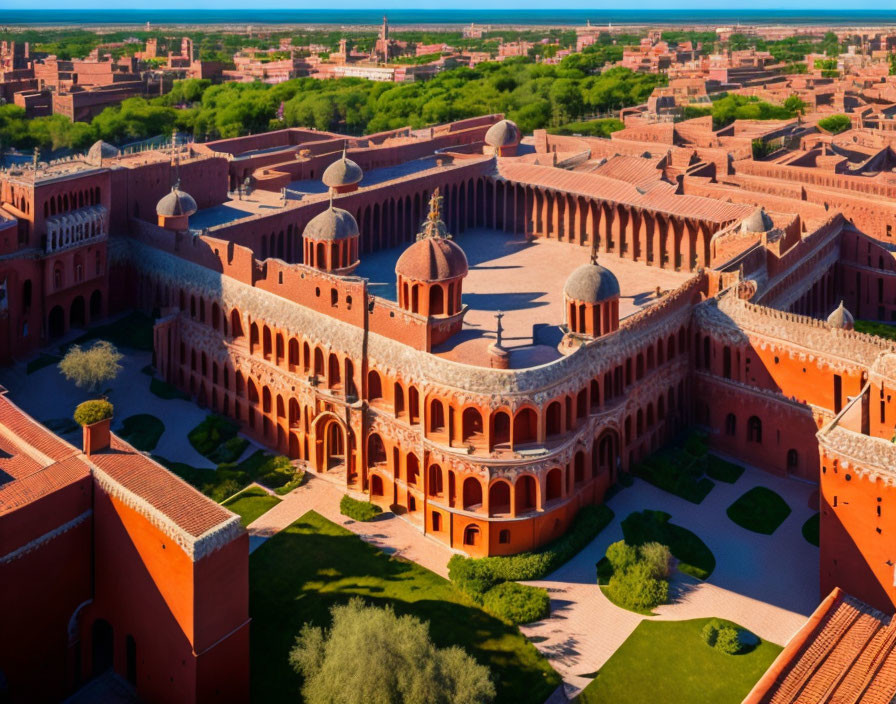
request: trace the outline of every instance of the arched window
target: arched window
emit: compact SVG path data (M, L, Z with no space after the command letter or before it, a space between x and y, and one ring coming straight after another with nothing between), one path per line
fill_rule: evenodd
M799 464L799 457L798 453L796 449L789 449L787 455L787 467L788 471L793 472L798 468Z
M470 511L474 511L480 508L482 504L482 486L479 480L473 477L469 477L464 480L462 488L463 506L464 510Z
M762 443L762 424L760 419L752 415L748 421L747 441L751 442Z
M470 525L465 528L463 541L464 545L471 546L475 546L479 543L480 537L480 532L478 526Z
M732 436L736 435L736 417L733 413L729 413L726 417L725 422L725 431L727 435Z

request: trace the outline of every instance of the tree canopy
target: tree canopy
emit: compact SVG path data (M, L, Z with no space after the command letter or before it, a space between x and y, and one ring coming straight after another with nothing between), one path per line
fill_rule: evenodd
M58 368L65 378L75 383L78 388L85 388L91 391L96 391L101 384L113 381L120 372L122 368L119 362L124 356L109 342L100 340L96 342L88 349L83 349L78 345L73 345L59 363Z
M391 606L382 608L365 605L361 598L353 598L348 604L332 606L332 624L329 630L305 624L290 654L290 663L303 678L302 696L306 704L390 704L397 701L406 704L487 704L495 697L495 689L487 669L459 647L436 648L431 641L427 624L410 615L397 616Z

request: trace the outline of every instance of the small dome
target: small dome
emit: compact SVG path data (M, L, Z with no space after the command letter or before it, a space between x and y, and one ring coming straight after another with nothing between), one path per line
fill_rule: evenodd
M163 197L158 203L156 207L157 215L166 217L189 216L195 213L198 208L196 203L192 196L174 186L170 193Z
M620 293L620 287L617 279L611 271L594 262L579 267L573 271L567 280L564 289L565 296L570 299L587 303L600 303L618 297Z
M839 305L827 318L827 324L832 327L850 330L854 329L854 318L850 312L845 307L842 300Z
M358 224L352 214L345 210L334 207L331 202L330 207L318 214L307 223L302 236L313 240L330 241L346 239L359 236Z
M120 155L120 151L114 146L102 140L97 140L90 148L87 154L87 158L90 162L97 163L104 159L114 158Z
M755 210L746 218L741 223L741 232L746 233L761 233L766 232L772 229L774 225L772 220L762 207L760 207Z
M505 119L496 123L489 128L485 135L484 141L487 145L498 148L518 145L521 139L520 130L514 122Z
M469 270L466 256L461 247L449 239L438 237L424 237L406 249L396 262L396 274L404 278L416 281L437 282L465 276Z
M330 188L357 184L363 179L363 171L355 162L347 158L344 152L342 157L328 166L322 176L322 182Z

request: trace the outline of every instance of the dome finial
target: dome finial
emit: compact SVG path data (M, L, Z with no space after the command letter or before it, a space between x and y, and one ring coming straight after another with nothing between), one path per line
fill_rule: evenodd
M417 239L435 238L450 239L451 235L447 231L446 225L441 219L441 207L442 197L440 194L440 190L437 186L431 196L429 204L429 211Z

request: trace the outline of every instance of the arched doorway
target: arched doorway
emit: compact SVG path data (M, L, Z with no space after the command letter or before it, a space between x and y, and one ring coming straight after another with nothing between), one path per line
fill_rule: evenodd
M94 677L100 675L113 667L114 637L113 629L110 623L102 619L97 619L92 626L92 672Z
M70 327L81 328L85 327L86 323L86 308L83 296L77 296L72 302L70 310Z
M322 418L317 430L317 442L318 450L317 463L319 471L329 471L340 470L345 467L347 458L346 447L347 443L344 429L334 416Z
M102 314L102 293L98 290L96 290L91 294L89 308L91 322L93 322L100 318ZM215 320L217 320L216 316Z
M61 337L65 332L65 314L63 308L57 305L51 309L48 318L48 336L52 339Z

